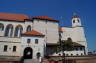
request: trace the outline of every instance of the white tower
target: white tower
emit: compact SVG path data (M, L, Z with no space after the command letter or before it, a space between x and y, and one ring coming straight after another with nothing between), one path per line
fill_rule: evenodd
M72 27L81 26L81 21L79 17L80 16L74 15L72 18Z
M72 39L73 41L83 45L85 46L85 54L87 54L87 52L88 52L86 39L83 27L81 24L81 21L79 16L78 15L74 15L72 18L72 29L73 27L72 31L73 29L72 34Z

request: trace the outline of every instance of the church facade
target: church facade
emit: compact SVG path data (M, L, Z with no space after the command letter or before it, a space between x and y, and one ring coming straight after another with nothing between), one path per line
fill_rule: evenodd
M49 53L51 50L49 49L47 50L47 47L54 46L54 44L57 45L57 43L59 40L59 33L61 33L62 38L60 39L64 40L68 40L66 39L71 38L74 43L75 50L73 51L65 51L64 53L67 55L83 55L87 54L87 44L85 36L84 30L81 24L81 20L80 20L79 16L73 16L72 21L72 27L68 28L70 27L60 27L59 25L59 21L52 18L50 18L46 16L40 16L29 18L28 16L21 14L5 13L0 13L0 56L24 56L24 58L28 57L29 58L33 58L35 59L41 57L39 56L44 57L45 53L46 55L46 49ZM53 53L52 55L58 56L60 53L61 55L60 51L59 53Z

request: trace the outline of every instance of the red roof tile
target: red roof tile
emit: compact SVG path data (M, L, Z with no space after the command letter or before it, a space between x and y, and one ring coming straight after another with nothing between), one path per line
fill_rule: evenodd
M21 14L9 13L0 13L0 19L3 20L11 20L20 21L24 21L24 19L28 19L28 16L24 15L25 14Z
M37 16L32 18L33 19L39 19L52 21L59 22L59 21L54 19L47 16Z
M78 15L74 15L74 16L71 17L73 18L79 18L79 16Z
M34 30L27 32L21 34L26 35L28 35L31 36L29 35L34 36L43 36L45 35L41 33Z

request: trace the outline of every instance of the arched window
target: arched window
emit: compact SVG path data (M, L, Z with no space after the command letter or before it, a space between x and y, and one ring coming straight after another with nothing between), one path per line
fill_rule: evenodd
M14 25L11 24L7 25L7 26L5 30L5 36L12 37L13 31L13 26Z
M15 35L13 36L17 37L20 37L23 30L23 29L21 25L18 25L15 29Z
M75 20L73 20L73 23L75 23Z
M36 55L37 57L37 59L39 59L41 55L39 51Z
M76 20L79 22L79 19Z
M31 27L32 26L28 25L26 31L31 31Z
M4 26L1 22L0 25L0 31L4 30Z

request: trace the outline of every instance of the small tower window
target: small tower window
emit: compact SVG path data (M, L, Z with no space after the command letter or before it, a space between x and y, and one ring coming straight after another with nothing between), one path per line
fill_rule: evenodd
M73 23L75 23L75 20L73 20Z
M77 21L79 22L79 18Z
M38 44L38 39L35 39L35 44Z

